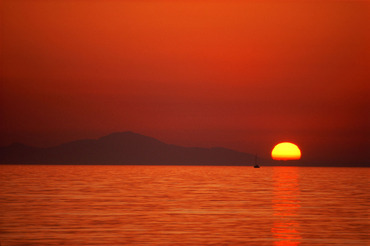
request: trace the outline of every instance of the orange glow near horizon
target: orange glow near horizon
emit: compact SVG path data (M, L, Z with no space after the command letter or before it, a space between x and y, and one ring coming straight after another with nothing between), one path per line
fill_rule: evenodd
M370 1L291 1L187 0L179 1L157 0L150 1L132 0L89 1L53 0L2 0L1 4L0 109L0 146L7 146L15 142L42 147L48 147L75 140L97 138L115 132L131 131L156 138L168 143L184 146L212 147L219 146L249 153L265 153L264 158L269 158L271 141L283 138L293 139L305 147L306 163L368 163L367 136L368 95L370 40L368 8Z
M292 143L288 142L284 142L277 144L273 149L271 153L272 158L275 160L297 160L301 158L301 152L298 146Z

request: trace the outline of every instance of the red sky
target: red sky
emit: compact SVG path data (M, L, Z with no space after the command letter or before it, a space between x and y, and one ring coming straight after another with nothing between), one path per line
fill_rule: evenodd
M370 58L370 1L336 1L332 0L310 1L237 1L185 0L181 1L133 0L1 0L0 145L6 145L16 141L37 146L48 146L82 138L95 138L114 132L128 130L155 137L166 142L187 146L221 146L268 157L273 146L282 141L291 141L299 145L302 151L302 163L317 161L369 163L368 149Z

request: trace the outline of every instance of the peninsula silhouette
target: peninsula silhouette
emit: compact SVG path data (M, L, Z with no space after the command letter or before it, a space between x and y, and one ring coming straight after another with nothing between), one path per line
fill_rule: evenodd
M214 148L185 147L164 143L154 138L131 132L118 132L96 139L87 139L74 141L66 143L53 147L41 148L28 146L23 144L17 143L4 147L0 147L0 164L86 164L119 165L252 165L254 157L254 155L220 147Z

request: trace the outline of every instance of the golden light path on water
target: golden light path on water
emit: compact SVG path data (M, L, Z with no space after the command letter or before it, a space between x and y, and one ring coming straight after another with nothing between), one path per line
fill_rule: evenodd
M273 211L274 221L272 229L272 232L275 239L274 246L294 246L299 245L302 238L299 231L300 223L296 220L297 216L297 213L300 207L300 202L299 198L300 192L298 181L298 167L285 167L284 169L278 168L274 168L273 183L273 190L274 196L273 201Z

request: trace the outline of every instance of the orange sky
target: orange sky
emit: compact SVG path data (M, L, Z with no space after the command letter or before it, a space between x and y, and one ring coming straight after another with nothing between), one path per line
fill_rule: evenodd
M39 146L47 146L81 138L95 138L112 132L129 130L158 138L166 142L188 146L222 146L267 157L275 144L282 141L290 141L300 145L302 152L302 162L322 161L341 162L369 162L367 151L368 147L370 58L370 1L336 1L332 0L312 1L232 1L190 0L177 1L61 0L1 0L1 30L0 145L6 145L16 141Z

